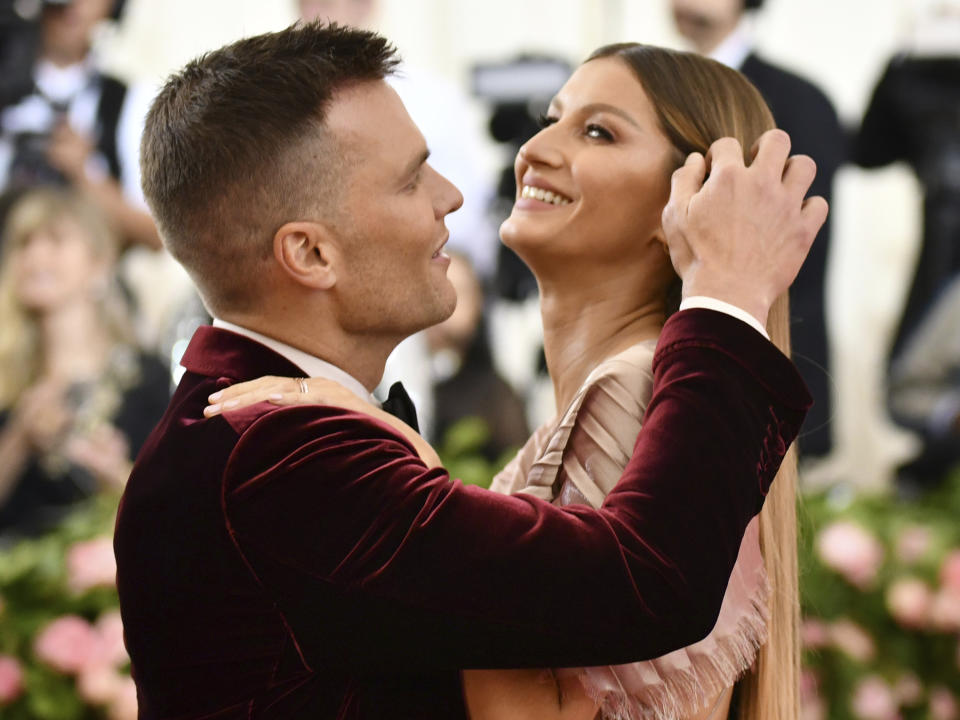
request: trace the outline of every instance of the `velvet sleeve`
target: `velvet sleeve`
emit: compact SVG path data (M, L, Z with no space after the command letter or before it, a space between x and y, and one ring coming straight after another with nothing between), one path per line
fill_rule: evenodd
M427 470L400 436L368 417L322 406L294 406L258 416L243 432L225 473L223 503L230 532L251 570L275 597L308 664L316 668L329 660L367 670L591 665L626 662L660 655L703 638L714 625L746 524L759 508L787 448L797 431L810 400L792 365L767 340L738 320L705 309L675 314L663 331L654 364L654 391L633 456L621 480L599 511L581 507L558 508L531 497L499 495L450 480L442 469Z

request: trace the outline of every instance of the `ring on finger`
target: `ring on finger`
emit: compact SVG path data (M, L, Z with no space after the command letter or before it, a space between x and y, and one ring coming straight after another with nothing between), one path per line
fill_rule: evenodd
M300 377L295 379L298 384L299 392L303 394L307 394L309 390L307 383L305 378Z

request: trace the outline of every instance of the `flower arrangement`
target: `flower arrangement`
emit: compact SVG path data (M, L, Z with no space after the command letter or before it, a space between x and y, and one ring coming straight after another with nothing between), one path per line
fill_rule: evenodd
M129 676L129 662L123 643L123 631L115 585L116 568L111 540L117 496L107 494L81 506L55 532L42 538L24 540L0 552L0 717L12 720L135 720L137 713L136 690Z
M801 500L801 589L804 618L801 630L804 652L803 698L804 720L914 720L960 720L960 511L960 472L931 494L909 501L854 495L841 488Z

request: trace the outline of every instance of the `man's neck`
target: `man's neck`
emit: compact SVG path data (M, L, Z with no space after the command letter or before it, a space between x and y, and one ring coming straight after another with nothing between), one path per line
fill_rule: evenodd
M228 322L242 330L254 333L280 346L273 348L299 366L310 365L309 359L301 361L302 357L295 357L296 352L318 360L340 370L363 387L368 395L380 383L387 358L397 343L389 343L383 339L361 342L345 333L334 331L314 333L297 328L290 328L261 317L228 315L215 322L218 326ZM285 347L293 351L294 357L288 352L284 352Z

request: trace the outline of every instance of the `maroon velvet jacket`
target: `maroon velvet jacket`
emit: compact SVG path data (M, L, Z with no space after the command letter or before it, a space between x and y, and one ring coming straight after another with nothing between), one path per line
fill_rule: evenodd
M654 657L704 637L713 626L746 524L757 511L810 400L791 363L747 324L705 309L675 314L664 329L654 363L655 389L632 461L599 512L580 506L558 508L530 497L498 495L451 480L442 469L427 470L408 443L391 428L366 416L327 406L274 407L264 403L208 420L201 415L209 392L263 374L302 376L302 370L251 339L207 326L198 330L182 361L187 369L167 413L141 453L120 506L115 539L121 607L143 718L466 718L458 672L461 668L575 666L621 663Z

